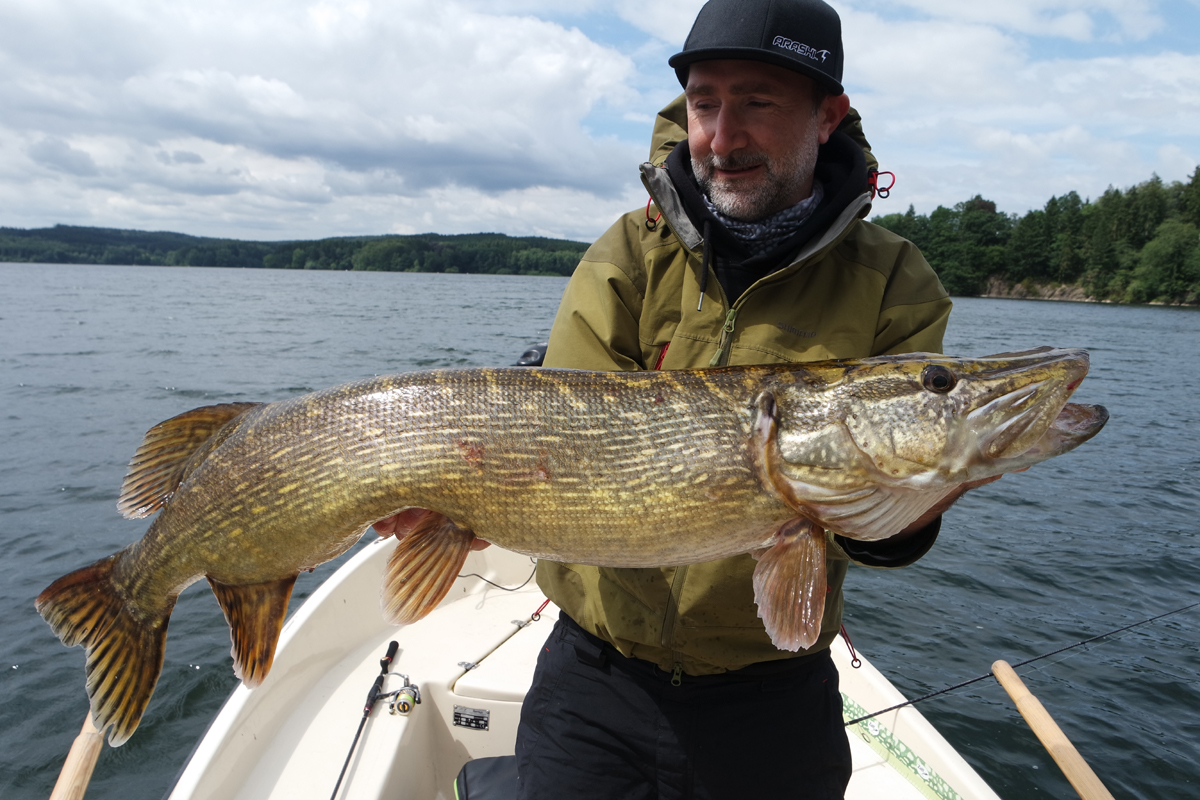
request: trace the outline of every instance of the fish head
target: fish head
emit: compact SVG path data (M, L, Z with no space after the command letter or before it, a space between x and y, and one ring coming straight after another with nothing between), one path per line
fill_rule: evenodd
M1067 401L1088 373L1089 357L1085 350L1040 348L971 359L921 353L812 365L803 379L775 390L777 443L784 467L798 479L820 483L825 471L841 471L836 481L874 481L920 489L946 487L1023 468L1074 448L1098 432L1108 417L1100 406L1067 406Z

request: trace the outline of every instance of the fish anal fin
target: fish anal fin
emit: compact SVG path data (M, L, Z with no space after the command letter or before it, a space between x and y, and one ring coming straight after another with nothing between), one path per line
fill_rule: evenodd
M471 531L458 525L442 514L432 512L423 516L418 524L400 538L388 561L381 598L385 618L395 624L409 624L422 618L437 606L446 595L460 572L475 537Z
M261 404L257 403L229 403L198 408L160 423L147 432L129 464L118 501L118 511L127 518L140 518L148 516L163 506L178 486L183 476L187 462L212 436L232 419Z
M159 615L147 618L125 605L112 580L113 568L121 557L120 553L59 578L38 596L34 606L64 644L84 646L86 653L86 687L96 729L102 732L111 725L107 740L114 748L126 742L137 728L152 695L162 668L165 641L172 604Z
M291 594L297 575L292 575L282 579L257 584L241 585L224 584L208 575L208 581L224 613L230 629L235 674L248 688L254 688L261 684L270 670Z
M820 636L826 593L826 544L824 530L805 519L797 518L784 523L776 532L769 547L753 554L758 561L753 576L753 583L758 612L773 643L782 650L795 651L812 647Z

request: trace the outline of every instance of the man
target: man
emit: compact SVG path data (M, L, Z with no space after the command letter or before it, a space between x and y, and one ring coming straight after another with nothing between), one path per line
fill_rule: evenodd
M624 216L588 250L566 289L550 338L545 366L598 370L643 370L790 362L939 350L951 303L933 271L912 244L862 220L870 209L865 143L843 90L840 19L822 0L712 0L701 10L682 52L668 60L686 91L660 114L643 180L654 206ZM821 633L814 647L796 654L774 647L756 613L751 580L755 562L750 555L673 569L615 569L541 561L537 583L563 612L542 652L523 710L517 750L521 798L642 798L843 797L851 767L837 678L828 649L840 626L843 581L850 561L877 567L904 567L928 552L940 528L940 515L955 496L891 539L866 544L828 535L827 595ZM392 519L376 524L382 534L397 529Z
M625 215L589 249L567 287L551 335L544 365L597 370L671 369L786 362L939 350L951 304L934 273L913 245L861 220L869 210L868 175L862 148L840 128L850 109L841 81L843 55L838 15L820 0L712 0L701 10L682 52L669 59L685 89L685 108L677 102L660 113L651 160L641 171L655 208ZM543 652L524 708L517 746L521 798L842 797L851 772L835 671L827 650L840 625L843 580L849 561L884 567L909 565L932 547L946 502L892 539L868 544L829 537L829 587L821 636L813 649L796 654L775 649L757 616L751 585L751 556L670 569L614 569L541 561L537 582L563 613Z

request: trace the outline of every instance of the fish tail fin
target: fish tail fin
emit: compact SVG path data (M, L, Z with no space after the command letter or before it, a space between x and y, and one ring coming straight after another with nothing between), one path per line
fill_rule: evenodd
M805 519L797 518L784 523L776 532L771 547L754 554L758 561L752 577L758 611L773 642L779 648L792 651L812 647L820 635L824 611L826 589L826 544L824 530Z
M436 607L446 595L456 579L469 552L474 535L470 530L461 527L442 514L429 513L406 535L399 539L397 546L389 558L381 598L385 617L395 624L407 624L419 620Z
M235 674L251 689L260 685L270 670L291 594L297 575L292 575L279 580L250 585L236 585L224 584L208 575L208 581L225 615L231 634Z
M86 687L96 728L102 732L109 726L108 741L114 747L122 745L134 733L152 695L162 668L167 627L173 603L158 616L146 618L126 604L113 581L113 569L123 554L119 553L59 578L38 596L34 605L63 643L69 646L82 645L86 651Z

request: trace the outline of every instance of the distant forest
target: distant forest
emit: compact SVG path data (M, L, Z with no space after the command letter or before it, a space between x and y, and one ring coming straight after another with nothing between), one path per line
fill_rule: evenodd
M917 215L914 210L874 217L872 221L913 241L923 252L952 296L977 296L998 280L1012 287L1078 286L1091 299L1131 303L1200 304L1200 170L1198 166L1188 182L1165 183L1157 177L1122 191L1111 187L1095 200L1083 200L1075 191L1050 199L1043 208L1019 216L998 211L996 204L978 195L951 208L940 206L929 215ZM30 230L0 227L0 261L65 263L436 272L570 276L588 245L575 241L485 233L449 236L433 234L332 238L312 241L260 242L195 237L174 233L61 226Z
M990 279L1000 278L1010 284L1077 284L1093 299L1132 303L1200 304L1200 166L1188 182L1165 183L1157 177L1123 191L1111 187L1096 200L1082 200L1075 191L1049 200L1043 209L1030 211L1022 217L998 212L995 203L978 196L949 208L940 206L928 216L915 214L913 210L876 217L872 221L916 243L952 295L969 296L983 294Z
M19 262L308 269L354 270L570 276L588 245L580 242L536 237L512 237L495 233L456 235L432 234L334 238L311 241L261 242L195 237L182 234L56 225L52 228L26 230L0 227L0 261Z

